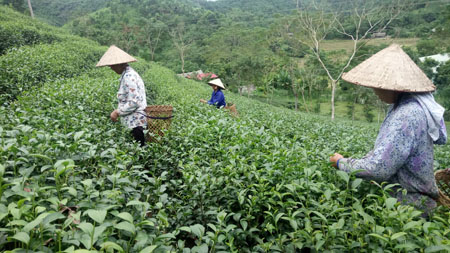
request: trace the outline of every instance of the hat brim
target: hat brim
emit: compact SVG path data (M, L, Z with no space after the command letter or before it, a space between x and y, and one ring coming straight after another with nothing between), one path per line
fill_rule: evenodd
M109 48L105 53L100 60L96 65L96 67L99 67L116 65L138 61L136 59L119 48L113 45L109 47Z
M342 75L342 80L354 84L366 87L403 92L427 92L434 91L436 88L431 81L425 74L401 48L398 44L394 44L375 54L358 65L348 72Z

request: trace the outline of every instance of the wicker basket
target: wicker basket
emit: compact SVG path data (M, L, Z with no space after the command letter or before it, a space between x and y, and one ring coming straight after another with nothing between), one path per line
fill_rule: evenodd
M173 115L173 107L170 105L152 105L146 107L145 111L147 115L147 126L148 132L146 138L147 141L152 142L157 142L161 139L159 137L164 137L164 130L166 130L170 127Z
M442 205L449 207L450 207L450 198L447 196L450 196L450 169L446 169L444 170L440 170L435 172L435 177L437 185L439 189L439 197L437 201Z
M239 117L239 114L236 108L236 104L234 104L230 103L229 105L225 106L225 109L229 110L230 114L234 117Z

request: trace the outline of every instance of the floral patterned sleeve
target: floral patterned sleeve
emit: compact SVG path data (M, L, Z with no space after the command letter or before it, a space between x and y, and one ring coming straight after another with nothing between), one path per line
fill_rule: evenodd
M119 102L118 110L120 116L125 116L130 114L136 111L141 105L140 101L143 100L138 92L137 84L135 80L131 77L127 75L125 75L122 81L117 95Z
M443 119L442 119L440 123L441 127L439 131L440 136L439 137L434 143L434 144L443 145L447 142L447 133L445 123Z
M417 124L415 117L406 117L403 115L408 115L408 111L395 112L381 129L373 150L361 159L356 159L346 158L340 159L338 165L339 169L349 173L356 170L364 170L356 174L357 177L380 182L386 181L392 177L402 166L405 163L414 147L414 137Z

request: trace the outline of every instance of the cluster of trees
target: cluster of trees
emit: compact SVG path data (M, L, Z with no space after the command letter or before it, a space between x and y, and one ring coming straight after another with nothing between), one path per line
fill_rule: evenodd
M245 1L231 0L208 1L204 0L97 0L93 1L81 0L75 12L66 10L76 1L51 0L34 0L36 13L47 13L47 19L54 18L54 22L62 25L76 34L93 39L104 45L115 44L133 54L162 64L180 73L201 70L218 74L232 90L237 91L238 87L253 84L268 97L276 89L288 89L296 99L295 108L302 102L305 109L309 111L307 100L312 100L325 90L330 88L329 97L334 105L335 99L342 99L352 103L370 103L376 99L360 98L364 92L343 83L340 79L343 73L386 45L370 46L365 43L374 32L382 31L393 37L420 37L417 48L409 50L412 56L421 56L450 51L448 43L449 7L444 0L424 1L392 0L354 1L296 0L249 0ZM350 50L324 50L322 43L331 39L345 39L352 45ZM435 80L445 83L445 69L443 65ZM430 65L422 64L424 70L429 72Z

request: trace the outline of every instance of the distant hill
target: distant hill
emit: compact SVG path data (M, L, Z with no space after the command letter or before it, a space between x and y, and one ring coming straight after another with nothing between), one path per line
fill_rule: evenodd
M233 9L240 9L243 11L250 12L253 14L267 17L277 13L284 14L289 13L296 9L297 5L297 0L218 0L216 1L203 1L202 4L205 8L216 11L227 12Z

